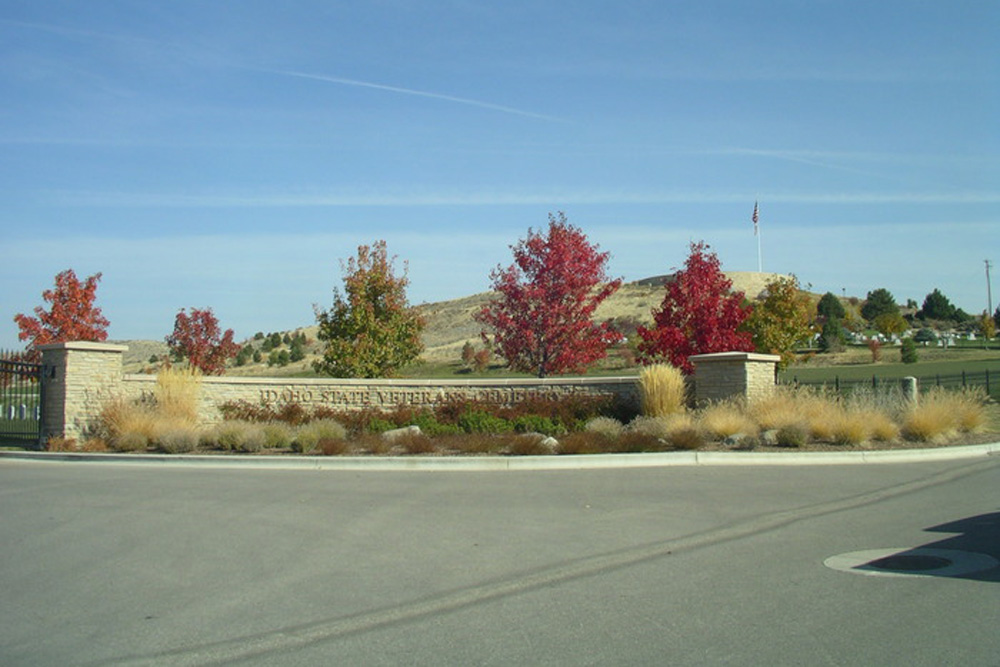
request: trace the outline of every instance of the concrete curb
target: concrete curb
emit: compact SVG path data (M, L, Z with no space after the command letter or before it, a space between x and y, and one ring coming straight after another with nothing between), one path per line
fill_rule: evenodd
M188 455L0 451L0 459L52 463L90 463L141 466L229 469L270 469L348 471L460 471L464 472L614 469L688 466L777 465L844 465L923 462L965 459L1000 455L1000 443L919 449L854 452L688 452L512 457L493 456L445 457L410 456L398 457L367 457Z

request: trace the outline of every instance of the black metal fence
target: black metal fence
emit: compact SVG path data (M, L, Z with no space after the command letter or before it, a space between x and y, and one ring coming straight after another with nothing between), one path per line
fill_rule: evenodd
M950 389L958 389L974 387L980 387L995 400L1000 400L1000 371L985 369L981 371L966 371L956 374L916 375L919 391L927 391L935 387ZM782 384L810 386L824 386L839 393L849 393L861 387L877 390L883 388L899 386L902 377L881 377L874 375L869 378L855 378L847 379L836 376L831 380L800 380L796 377L786 378Z
M27 447L42 447L44 432L42 414L44 384L43 379L43 367L26 354L0 351L0 444L15 445Z

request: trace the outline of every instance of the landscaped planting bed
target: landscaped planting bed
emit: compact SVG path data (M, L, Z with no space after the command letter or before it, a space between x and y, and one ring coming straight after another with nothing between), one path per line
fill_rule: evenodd
M196 422L197 377L178 373L161 375L154 398L143 402L110 401L87 438L80 443L58 439L49 442L49 449L177 453L306 454L370 456L399 455L508 455L512 456L650 452L706 449L749 451L883 449L999 441L998 407L980 391L931 391L913 405L897 390L859 390L846 397L803 388L782 388L771 397L755 401L724 401L693 410L684 404L683 379L657 377L654 368L640 378L643 398L641 411L607 398L579 397L528 400L509 407L457 399L431 409L400 408L393 411L338 411L293 403L259 404L236 402L222 406L223 422L207 427Z

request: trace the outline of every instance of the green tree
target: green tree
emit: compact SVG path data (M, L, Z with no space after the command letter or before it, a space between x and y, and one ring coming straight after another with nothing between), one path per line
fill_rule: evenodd
M910 364L917 363L918 359L918 355L916 343L912 338L907 338L902 341L901 351L901 361L905 364Z
M752 334L754 346L758 352L780 355L779 367L784 368L795 359L795 347L807 341L811 333L810 324L811 304L808 296L801 291L796 276L777 278L766 285L763 297L754 304L750 315L744 323L744 328Z
M897 312L895 313L884 313L877 316L873 323L876 329L885 336L899 335L908 329L908 324L904 318Z
M986 346L987 342L996 336L996 325L992 317L984 310L979 321L979 330L984 342L984 347Z
M290 362L296 362L305 359L306 354L303 342L298 336L291 339L290 352Z
M956 308L950 301L939 289L936 288L926 296L921 309L918 314L922 319L943 320L953 320L956 314Z
M891 314L899 314L899 308L892 294L887 290L883 288L879 288L868 293L866 300L861 309L861 314L864 319L870 322L874 322L880 315Z
M843 326L839 320L831 319L826 321L823 325L819 341L819 347L822 352L839 352L843 350L846 337Z
M817 312L818 316L825 318L826 321L832 320L842 320L846 314L845 308L839 299L832 292L828 292L821 297L817 305Z
M344 294L334 288L334 306L328 311L315 308L319 328L317 338L326 343L322 358L313 364L318 372L339 377L375 378L392 376L401 368L416 359L423 349L420 337L425 321L408 303L405 290L409 283L404 266L403 275L397 277L394 272L394 259L388 256L385 241L377 241L372 246L360 245L356 256L341 264L344 275Z

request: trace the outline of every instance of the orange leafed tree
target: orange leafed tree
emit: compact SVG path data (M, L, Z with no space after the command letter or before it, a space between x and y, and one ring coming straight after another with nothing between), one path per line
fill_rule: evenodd
M47 310L41 306L35 307L35 317L22 314L15 315L14 320L20 329L19 340L28 342L29 348L33 350L42 345L59 342L80 341L100 342L107 339L107 328L110 323L103 315L100 308L95 306L97 284L102 274L98 273L81 282L71 268L55 276L55 287L42 293L43 300L52 306Z
M192 308L189 316L184 308L176 314L174 332L165 339L174 359L187 359L192 368L196 368L206 375L219 375L224 372L226 361L236 355L240 348L234 341L234 333L231 328L223 332L211 308L202 309Z

